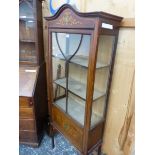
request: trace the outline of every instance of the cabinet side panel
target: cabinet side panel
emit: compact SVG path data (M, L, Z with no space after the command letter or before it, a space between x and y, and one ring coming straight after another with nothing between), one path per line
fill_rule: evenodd
M34 94L34 106L35 110L36 122L38 138L42 138L41 137L43 133L43 130L45 126L47 123L48 114L47 99L47 95L46 78L46 71L45 64L44 64L40 66L38 75L37 80L36 86Z

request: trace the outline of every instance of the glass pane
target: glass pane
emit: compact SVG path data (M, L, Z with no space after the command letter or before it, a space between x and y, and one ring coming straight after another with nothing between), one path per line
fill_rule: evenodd
M53 57L52 62L53 60L53 82L54 80L53 87L54 92L53 90L53 96L54 100L56 100L60 98L64 98L65 96L65 85L61 85L60 87L60 84L61 80L65 78L65 62L63 60L59 59Z
M73 93L80 97L84 100L86 100L86 94L87 78L87 69L82 66L72 63L70 63L69 66L69 88L72 92Z
M78 48L78 52L72 61L75 60L76 62L76 58L79 57L88 58L88 53L87 53L89 50L89 44L86 44L87 42L89 43L90 41L90 37L89 35L75 34L59 33L54 33L52 34L53 38L53 55L56 56L66 58L67 61L77 50ZM78 62L78 59L77 60Z
M28 61L35 62L36 64L37 60L37 57L35 47L35 31L34 26L35 28L35 24L34 22L24 21L20 20L19 25L20 23L19 28L19 38L20 52L19 50L20 61Z
M19 59L20 61L24 61L36 63L37 61L37 57L35 47L35 22L33 18L34 18L33 11L33 0L24 0L20 3L19 10L19 44L20 48L19 53Z
M20 3L19 10L19 15L21 19L31 18L35 18L34 17L33 9L34 11L33 6L33 0L24 0Z
M85 101L81 99L75 95L74 95L71 93L69 93L68 96L68 113L72 118L83 126L84 126L84 122L85 106Z
M22 61L35 62L33 63L37 62L37 60L35 48L35 44L34 43L22 42L20 44L19 56L19 60Z
M19 39L20 41L35 42L35 22L33 21L28 21L20 20L19 23Z
M99 38L99 43L97 60L96 67L95 79L94 88L94 94L93 96L94 98L92 106L91 126L92 127L104 119L103 117L104 117L106 101L107 85L108 87L109 74L111 63L112 54L114 43L114 36L102 35ZM97 94L99 93L100 95ZM98 65L99 64L101 65Z
M84 124L85 109L86 97L87 75L88 63L88 59L90 47L91 36L89 35L76 34L58 33L52 33L52 46L53 52L52 50L53 70L54 91L55 93L56 87L60 87L61 91L60 95L59 93L59 98L54 98L56 106L57 105L58 106L67 113L77 122L83 126ZM61 64L62 68L61 72L61 76L58 78L56 78L56 74L59 73L55 69L58 64Z

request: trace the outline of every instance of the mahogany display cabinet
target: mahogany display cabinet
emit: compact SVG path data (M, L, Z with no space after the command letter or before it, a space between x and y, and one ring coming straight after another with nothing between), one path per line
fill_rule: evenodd
M66 4L59 8L59 9L55 15L50 17L46 17L48 28L48 45L49 49L47 55L47 72L49 109L51 109L50 117L51 125L51 133L53 133L53 129L57 129L61 133L80 151L80 153L86 155L97 149L99 155L100 154L106 116L107 106L114 62L119 31L119 27L122 17L117 16L102 12L81 13L76 11L70 5Z
M33 146L38 146L42 138L45 126L47 122L48 112L47 92L46 75L46 66L44 60L43 40L42 17L42 0L20 0L19 3L19 142L23 144L27 144Z

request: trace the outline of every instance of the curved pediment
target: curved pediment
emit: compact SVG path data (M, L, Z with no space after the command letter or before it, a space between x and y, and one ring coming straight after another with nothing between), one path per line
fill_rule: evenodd
M118 21L121 21L122 19L122 17L121 17L107 13L103 12L91 12L83 13L79 12L72 7L72 6L68 4L63 4L65 5L62 5L54 16L49 17L45 17L46 20L53 20L57 18L65 9L69 9L71 10L77 15L81 17L89 17L91 18L95 17L106 18Z
M62 5L54 16L46 17L45 18L48 22L49 20L49 27L53 27L59 28L61 27L66 28L64 27L70 28L74 27L75 28L94 28L95 24L95 19L96 19L100 18L101 20L106 21L117 23L119 23L122 19L122 17L117 16L113 15L103 12L95 12L81 13L74 9L71 5L67 4L63 4L65 5Z

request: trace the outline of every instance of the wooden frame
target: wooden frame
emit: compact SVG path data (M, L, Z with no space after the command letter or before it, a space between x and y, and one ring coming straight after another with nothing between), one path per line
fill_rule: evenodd
M95 78L97 59L98 54L99 38L100 35L105 35L114 36L115 40L114 41L114 45L112 49L112 54L110 63L108 80L107 85L107 92L105 96L106 100L106 104L108 101L111 79L112 79L112 73L114 62L118 37L119 27L122 17L115 16L107 13L101 12L80 13L74 10L70 5L66 4L61 7L53 17L44 17L47 21L48 27L48 43L47 64L47 70L48 92L48 103L50 111L51 133L53 138L53 129L55 128L71 141L74 145L82 154L86 155L92 152L93 150L98 149L98 154L102 153L101 152L102 137L104 129L105 119L101 119L92 129L91 124L93 98ZM65 112L54 104L53 87L53 80L52 73L53 75L52 58L52 43L51 32L77 33L80 34L91 34L91 39L90 48L88 62L87 80L86 91L86 98L84 120L84 125L80 126L76 121ZM110 29L105 28L101 27L105 24L106 26L110 26ZM106 111L103 115L106 116ZM106 105L105 112L107 108L107 104ZM66 123L67 125L67 130L66 127ZM53 144L54 146L54 139Z
M47 94L46 71L46 67L44 59L43 39L42 18L42 0L32 0L30 5L29 2L29 0L19 0L19 5L22 5L23 1L29 4L32 10L31 14L27 16L23 13L19 18L20 23L22 21L25 25L20 25L19 37L20 45L23 44L28 47L33 47L31 48L22 48L27 51L25 53L28 51L31 51L31 54L29 56L31 59L32 55L32 49L36 52L33 56L36 57L36 61L24 61L20 61L19 64L19 120L19 141L20 143L30 145L35 147L39 146L41 139L42 139L45 127L47 127L48 119L48 115ZM31 31L27 31L25 21L29 21L31 23L32 21L34 27ZM28 11L28 15L29 13L31 11ZM32 16L33 18L28 18ZM23 10L27 9L23 8ZM25 32L29 32L28 34ZM32 3L32 8L31 6Z

